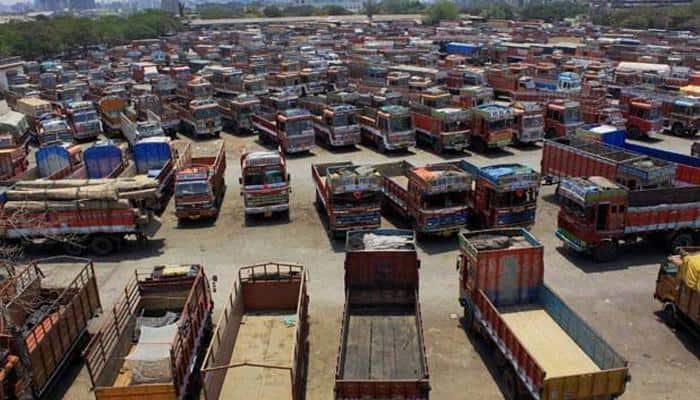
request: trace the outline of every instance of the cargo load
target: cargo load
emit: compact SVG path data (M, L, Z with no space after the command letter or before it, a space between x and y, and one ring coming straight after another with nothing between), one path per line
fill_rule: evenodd
M678 249L680 254L668 257L667 261L661 264L658 275L654 294L654 298L663 304L663 314L666 321L671 327L679 325L687 328L700 338L700 247L685 247Z

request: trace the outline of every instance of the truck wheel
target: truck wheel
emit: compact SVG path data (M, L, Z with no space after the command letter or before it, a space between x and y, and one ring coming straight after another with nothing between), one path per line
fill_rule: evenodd
M686 129L685 135L686 137L691 138L695 137L697 133L697 130L691 127L687 131Z
M677 254L679 248L692 246L694 243L694 239L691 233L685 232L677 232L672 238L669 244L669 251L674 254Z
M519 400L520 398L519 384L515 375L511 368L507 367L504 371L503 378L504 390L506 399L511 400Z
M104 236L96 236L91 240L90 245L90 251L99 256L105 256L111 254L115 249L115 245L111 238Z
M673 135L677 136L681 136L684 134L684 130L682 124L677 122L673 124L672 127L671 131Z
M434 153L439 154L437 155L442 154L443 150L443 147L439 140L437 140L432 144L432 148L434 152Z
M616 242L612 241L604 241L597 246L593 250L593 257L595 261L600 262L605 262L614 261L617 257L618 250L618 246Z
M387 150L386 151L386 147L383 141L384 140L379 140L377 144L377 148L379 153L385 154Z
M673 328L677 327L677 319L676 310L675 306L671 303L664 303L663 310L663 317L667 325Z
M62 245L63 251L67 254L73 256L78 256L82 255L85 250L85 246L81 243L79 243L75 241L70 241L68 242L64 242Z
M638 139L641 137L641 133L639 129L638 128L633 126L634 127L629 128L627 132L627 136L631 139Z
M475 139L472 143L473 150L479 153L484 153L486 148L486 146L484 142L479 138L475 138Z

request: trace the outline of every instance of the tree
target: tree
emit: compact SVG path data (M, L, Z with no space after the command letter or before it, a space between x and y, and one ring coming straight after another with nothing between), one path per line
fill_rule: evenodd
M272 18L282 17L283 14L280 8L274 5L268 5L270 6L266 6L263 10L263 14L265 17Z
M459 11L454 2L446 0L440 0L427 8L422 22L427 25L436 25L445 20L455 20L459 18Z
M373 16L379 13L380 9L379 5L372 0L367 0L364 4L363 10L366 15L371 23Z

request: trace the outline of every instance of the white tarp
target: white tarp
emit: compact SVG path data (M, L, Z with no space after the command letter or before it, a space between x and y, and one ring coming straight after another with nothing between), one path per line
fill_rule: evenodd
M155 327L142 326L138 342L131 354L126 357L126 365L132 374L131 384L156 383L166 383L172 381L172 369L170 357L170 352L174 338L177 332L177 324L174 323L154 328Z

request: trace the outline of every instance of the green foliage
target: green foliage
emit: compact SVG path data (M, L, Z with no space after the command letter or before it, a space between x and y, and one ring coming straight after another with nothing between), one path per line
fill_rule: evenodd
M322 16L326 16L349 15L353 13L342 6L336 5L328 5L323 7L318 8L314 11L314 15Z
M283 15L282 10L278 7L274 5L270 5L268 6L267 6L263 9L262 14L266 17L271 18L282 17Z
M17 55L27 58L38 58L50 56L74 49L96 44L116 45L131 40L157 37L181 28L181 22L169 14L156 10L150 10L145 12L134 14L128 17L107 16L94 19L65 15L49 19L40 19L28 22L12 22L0 25L0 55Z
M496 2L487 6L481 10L480 15L486 18L497 19L512 19L514 16L513 8L509 4L500 2Z
M374 15L379 14L381 9L379 4L376 1L372 0L366 0L363 6L363 12L370 20L373 16Z
M380 13L385 14L411 14L420 13L425 10L425 6L420 2L416 0L382 0L379 4Z
M617 10L610 13L597 15L593 18L593 22L598 24L618 27L640 29L682 29L691 30L696 32L700 31L700 0L696 0L692 3L687 5L680 5L656 8L644 7Z
M564 20L566 18L571 18L579 15L584 14L588 11L586 5L581 3L569 0L543 1L540 0L531 2L521 9L520 14L523 19L541 19L550 22L555 22Z
M445 20L455 20L459 18L459 10L453 1L441 0L427 8L422 22L427 25L436 25Z

